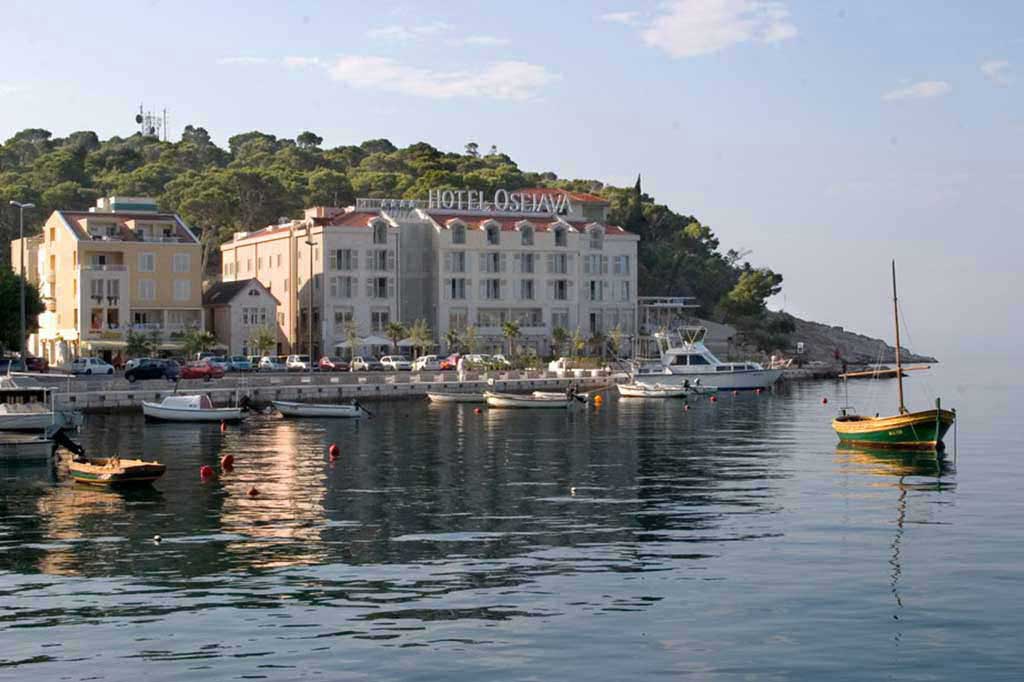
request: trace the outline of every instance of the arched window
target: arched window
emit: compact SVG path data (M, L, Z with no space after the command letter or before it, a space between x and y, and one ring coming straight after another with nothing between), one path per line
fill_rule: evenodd
M528 222L524 221L517 224L517 227L521 234L521 244L524 246L532 246L534 243L534 227Z
M452 241L453 244L466 244L466 226L460 221L453 221L450 225Z
M588 227L590 249L599 250L603 248L603 243L604 229L599 225L593 224Z
M373 244L387 244L387 224L383 219L377 218L370 222L373 230Z
M488 245L500 245L500 225L493 221L489 221L484 224L486 235L486 241Z
M555 246L560 247L567 247L567 231L564 225L557 225L554 229Z

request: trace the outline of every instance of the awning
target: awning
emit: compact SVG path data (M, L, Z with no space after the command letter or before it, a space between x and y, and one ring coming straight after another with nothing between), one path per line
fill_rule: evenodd
M103 340L81 340L81 346L86 349L127 349L127 342L123 341Z
M391 340L380 336L369 336L360 340L364 346L391 346Z
M412 347L415 345L414 341L410 338L406 338L399 341L397 345L400 347L404 347L407 348Z
M345 342L341 342L334 345L334 348L346 348L346 349L350 347L350 343L347 341L343 341Z

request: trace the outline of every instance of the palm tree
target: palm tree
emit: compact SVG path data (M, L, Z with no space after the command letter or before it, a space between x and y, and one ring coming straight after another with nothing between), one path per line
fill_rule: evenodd
M584 349L585 345L585 338L578 326L571 335L570 340L570 353L572 357L576 357L580 351Z
M358 334L358 329L356 323L352 320L345 321L344 331L349 350L350 360L354 359L355 355L355 351L359 345L360 341Z
M558 326L553 329L551 338L553 351L556 357L560 356L564 347L570 336L569 332L564 327Z
M417 350L419 355L422 355L424 350L433 345L433 336L432 331L427 323L425 319L419 319L414 322L409 331L409 336L414 345L414 349Z
M460 350L462 344L462 340L458 330L454 329L449 329L445 335L445 341L449 354L457 352Z
M608 345L615 358L618 359L622 350L623 333L620 325L616 325L608 334Z
M212 333L205 331L190 329L184 335L182 341L183 349L188 357L193 357L199 353L209 350L216 343L216 339Z
M606 336L599 330L595 330L588 341L588 344L595 355L599 355L603 358L605 354L606 346Z
M265 355L275 348L277 339L275 331L268 326L261 326L254 331L249 340L249 347L261 356Z
M385 332L386 337L392 342L392 350L394 354L398 354L398 342L406 337L407 331L404 325L399 322L389 322L386 327Z
M477 349L478 344L477 329L471 325L464 330L462 340L465 351L469 353L475 353Z
M509 346L509 358L512 358L515 354L515 349L514 345L515 339L520 336L520 326L518 322L510 320L503 323L502 327L503 335L507 338Z

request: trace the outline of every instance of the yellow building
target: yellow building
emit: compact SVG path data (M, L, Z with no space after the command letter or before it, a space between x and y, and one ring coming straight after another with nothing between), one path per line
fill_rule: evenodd
M187 329L203 327L201 244L183 220L175 214L159 213L153 199L130 197L101 198L90 211L54 211L44 225L43 234L25 239L27 275L39 288L47 310L39 316L39 332L29 338L28 351L59 365L81 355L95 355L109 359L126 349L128 330L148 335L163 352L181 350L181 336ZM12 241L12 254L20 254L20 240ZM13 264L16 272L21 265L17 256Z

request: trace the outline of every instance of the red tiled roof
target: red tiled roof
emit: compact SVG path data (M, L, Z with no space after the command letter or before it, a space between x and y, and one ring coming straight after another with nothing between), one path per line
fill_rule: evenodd
M371 220L375 218L381 217L379 211L354 211L336 215L325 223L334 226L361 227L368 227Z
M498 223L502 231L514 231L519 223L526 221L533 225L537 232L546 232L552 229L557 224L569 225L578 232L583 232L590 222L582 221L561 221L553 220L549 217L537 218L497 216L493 217L478 214L472 215L462 214L458 215L427 212L431 219L440 226L445 227L452 219L458 219L467 225L471 229L483 229L483 224L490 221ZM630 234L618 226L601 223L605 228L606 235Z
M609 200L593 194L573 191L556 188L525 188L516 191L520 193L539 196L544 195L555 196L566 195L573 201L584 203L597 203L608 204Z

